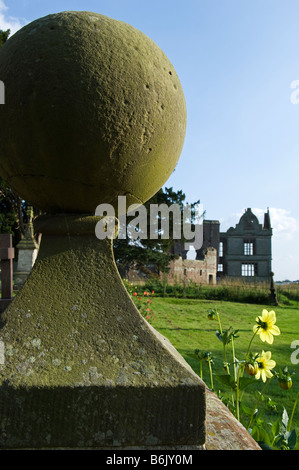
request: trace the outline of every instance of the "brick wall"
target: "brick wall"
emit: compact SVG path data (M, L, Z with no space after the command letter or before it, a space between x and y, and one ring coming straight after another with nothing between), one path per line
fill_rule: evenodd
M171 261L167 280L169 284L188 282L192 281L197 284L216 284L217 260L217 252L215 248L209 247L205 253L204 259L200 260L191 260L179 258L175 260Z

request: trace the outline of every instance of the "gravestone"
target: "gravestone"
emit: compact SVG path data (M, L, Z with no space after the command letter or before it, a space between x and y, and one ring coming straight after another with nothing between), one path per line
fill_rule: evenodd
M13 298L13 267L14 249L12 243L12 234L0 234L0 256L1 278L1 290L0 309L0 313L4 311L6 307L10 304Z
M34 236L33 221L33 208L29 205L27 212L28 221L26 225L25 232L24 236L17 246L18 254L18 259L16 268L14 272L14 285L16 290L20 290L23 286L31 271L36 259L39 247L37 242Z
M97 206L102 203L116 204L118 195L127 196L127 204L144 202L162 186L173 170L181 153L186 130L186 108L181 84L168 58L146 35L126 24L91 12L62 12L33 21L10 38L0 50L0 79L6 84L6 104L0 108L0 174L25 200L47 212L35 220L35 232L43 235L37 259L24 287L3 314L0 338L5 347L5 363L0 372L0 448L76 448L119 449L136 448L201 449L205 442L205 385L167 340L151 327L136 309L121 280L114 259L111 239L98 240L95 235L95 227L100 218L93 215Z

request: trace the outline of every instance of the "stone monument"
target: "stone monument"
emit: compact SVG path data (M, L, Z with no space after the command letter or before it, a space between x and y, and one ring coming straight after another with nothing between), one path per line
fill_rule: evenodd
M10 304L13 298L13 260L15 255L13 246L12 241L12 234L0 234L0 258L1 280L1 287L0 310L0 314Z
M27 214L28 220L26 225L25 232L24 236L17 246L18 254L18 259L16 269L14 273L14 286L16 290L20 290L23 286L31 271L36 259L38 251L39 246L34 236L33 221L33 209L30 205L27 210Z
M6 104L0 108L0 173L10 186L30 203L46 212L35 221L35 231L43 236L37 259L24 287L1 316L0 339L5 347L5 363L0 372L0 448L78 448L107 449L148 448L201 449L205 442L205 385L166 339L153 329L138 312L125 289L114 261L111 239L97 240L94 228L99 219L92 214L100 203L116 204L118 195L127 196L127 204L145 202L163 185L175 167L183 146L186 124L186 107L181 85L173 66L157 45L141 32L122 22L92 12L64 12L43 17L25 26L8 40L0 50L0 79L5 83Z

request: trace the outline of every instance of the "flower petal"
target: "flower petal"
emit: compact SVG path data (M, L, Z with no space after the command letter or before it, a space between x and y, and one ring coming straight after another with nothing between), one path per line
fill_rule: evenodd
M271 358L271 351L267 351L265 352L263 351L262 355L266 361L269 361Z
M268 317L271 322L275 323L276 321L276 315L274 311L273 310L269 312L268 313Z
M275 325L274 324L271 328L271 334L274 335L280 335L280 331L279 327L278 327Z
M272 344L273 342L273 337L269 332L264 330L260 330L260 339L264 342L268 342L266 343Z
M261 375L263 382L266 382L266 375L265 370L262 370L261 373Z

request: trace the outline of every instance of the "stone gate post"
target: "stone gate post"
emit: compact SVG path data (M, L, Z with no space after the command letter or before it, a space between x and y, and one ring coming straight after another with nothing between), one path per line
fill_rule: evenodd
M0 313L4 311L7 306L9 305L13 298L13 267L14 249L12 245L12 234L0 234L0 255L1 277L1 293L2 295L0 301Z

